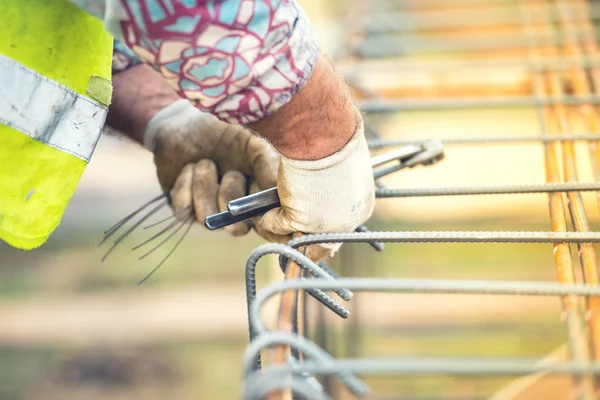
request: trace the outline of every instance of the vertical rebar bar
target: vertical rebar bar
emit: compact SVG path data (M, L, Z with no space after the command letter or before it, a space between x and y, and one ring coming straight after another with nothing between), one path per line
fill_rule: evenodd
M297 326L295 322L297 318L298 297L298 290L289 290L282 293L280 300L278 320L278 330L284 332L293 333ZM290 347L285 345L277 345L273 352L273 362L277 364L281 364L285 363L290 355ZM299 279L302 275L302 268L295 262L290 259L285 274L285 280ZM279 390L269 393L268 400L291 400L293 396L291 391L287 390ZM305 248L300 248L299 251L304 253ZM290 377L285 379L292 379Z
M563 312L566 325L570 351L574 360L581 362L589 361L589 347L581 317L577 296L564 296L562 300ZM569 245L565 243L554 243L554 250L555 263L557 274L557 280L561 283L572 284L576 282ZM567 232L566 212L563 200L563 195L559 193L550 193L549 198L549 206L552 232ZM561 182L558 152L559 144L554 142L544 144L544 151L547 182ZM547 86L554 80L550 71L533 71L532 76L535 97L543 97L547 95ZM555 111L552 106L546 106L538 110L542 135L547 137L549 129L557 129L553 126L557 123ZM577 377L573 379L575 384L574 391L578 398L593 399L594 395L593 381L588 378ZM524 20L525 34L531 38L535 37L532 24L522 0L519 3ZM532 61L542 59L542 55L537 43L529 49Z
M575 93L583 93L596 94L600 92L600 69L596 66L588 66L587 74L582 68L581 73L577 75L577 79L573 83ZM579 52L577 47L574 47L577 58L583 63L593 57L600 55L600 51L595 37L587 32L582 32L579 36L580 45L583 51ZM595 29L590 17L590 13L587 0L573 0L574 12L577 16L579 23L587 29ZM596 107L589 105L581 109L584 116L586 127L591 132L596 133L600 133L600 115ZM600 181L600 141L596 140L589 140L590 158L593 175L596 181ZM600 192L596 192L597 201L600 209Z
M564 53L571 56L581 59L581 53L578 42L571 25L569 11L564 3L559 1L555 3L561 22L560 26L565 36L565 42ZM593 358L597 360L600 358L600 299L594 297L587 299L588 309L586 317L590 326L591 340L591 350ZM597 256L595 247L591 242L578 244L580 260L584 271L584 279L591 284L598 284L598 275ZM586 232L590 230L582 198L580 192L569 192L568 195L570 211L574 229L579 232ZM574 143L566 140L563 144L563 150L565 181L570 182L578 181ZM574 92L578 94L591 93L584 69L575 65L569 71L568 76ZM581 115L589 128L593 129L595 124L594 119L595 112L592 106L588 104L583 104L576 107L576 111ZM557 105L554 107L560 107L561 119L568 125L569 121L564 106ZM561 125L564 133L572 131L569 126ZM555 85L556 94L561 95L562 87Z

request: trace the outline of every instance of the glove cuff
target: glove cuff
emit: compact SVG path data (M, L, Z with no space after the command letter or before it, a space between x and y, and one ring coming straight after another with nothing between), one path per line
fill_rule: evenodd
M187 99L180 99L171 104L155 114L149 122L146 128L143 139L145 148L153 152L156 144L157 135L161 128L173 120L178 125L183 121L187 121L192 118L198 116L199 110L194 107Z
M308 233L324 232L350 232L370 217L375 204L374 181L369 151L365 136L362 118L351 140L341 149L332 155L320 160L312 161L291 160L283 157L278 178L278 185L281 204L285 205L293 215L290 218L292 228L296 231ZM331 250L336 250L337 245L330 245Z

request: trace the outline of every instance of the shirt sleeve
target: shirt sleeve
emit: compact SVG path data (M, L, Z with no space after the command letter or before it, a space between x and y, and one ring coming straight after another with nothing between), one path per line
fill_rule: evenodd
M289 101L310 77L318 52L316 41L307 17L295 0L70 0L76 3L103 3L102 8L96 15L102 18L109 32L142 60L154 66L177 91L181 96L190 100L197 108L215 115L224 121L244 124L258 120L274 112Z
M112 67L112 74L113 76L130 68L143 63L143 61L138 57L126 46L117 40L115 40L113 48Z

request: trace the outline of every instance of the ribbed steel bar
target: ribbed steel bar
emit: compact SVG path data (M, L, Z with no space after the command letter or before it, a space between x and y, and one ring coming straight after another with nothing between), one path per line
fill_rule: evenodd
M562 54L581 58L582 54L578 42L576 31L569 20L572 14L570 8L559 1L554 3L560 18L560 27L566 39L566 44L562 50ZM591 284L598 284L599 280L597 257L595 246L591 243L578 243L579 255L585 281ZM593 297L588 299L588 311L587 315L591 334L591 349L593 357L597 362L600 358L600 298ZM583 201L579 192L571 192L567 194L569 201L569 207L573 226L576 231L583 232L590 231L588 220ZM563 151L563 166L566 182L578 182L578 175L575 150L573 142L567 141L562 143ZM591 93L585 71L578 67L572 67L569 72L569 80L573 91L577 94L585 95ZM564 107L557 105L555 106L560 123L559 128L562 135L571 130L573 113L569 114ZM588 104L581 104L576 110L588 124L587 129L595 129L593 120L594 108ZM563 87L553 82L550 94L562 95L564 91Z
M571 232L499 231L415 231L408 232L397 231L393 232L345 233L326 233L307 235L299 239L291 240L288 245L294 248L311 244L324 243L368 243L375 240L380 242L393 243L553 243L557 242L574 243L585 242L600 243L600 232Z
M281 332L264 332L246 348L243 358L243 374L247 381L252 380L252 375L258 376L259 372L253 370L253 361L262 349L279 345L286 345L296 349L306 355L308 360L314 360L324 364L334 364L336 361L331 355L309 340L300 336L293 334L288 334ZM361 397L369 393L370 389L365 383L352 374L339 371L339 378L355 396Z
M514 144L537 143L544 144L544 143L568 141L596 141L600 140L600 132L596 133L582 134L572 134L567 137L551 136L527 136L495 137L470 137L456 138L440 139L444 145L476 145L499 144ZM422 139L372 139L367 142L371 149L377 149L389 147L395 147L399 146L421 144L427 140Z
M298 316L297 312L299 295L297 290L291 290L281 293L277 326L279 331L289 334L297 333ZM273 356L272 362L276 364L284 363L290 355L291 350L289 346L281 344L271 351ZM285 280L293 280L301 278L302 274L302 269L295 261L290 260L285 271ZM283 400L292 396L291 392L287 389L279 389L267 393L268 400ZM306 248L297 249L301 254L305 254ZM293 377L289 376L283 379L290 379Z
M370 21L366 26L366 33L395 32L409 32L416 31L461 28L487 28L500 25L504 27L508 26L522 27L522 18L518 10L512 5L505 5L500 7L457 9L432 10L380 12L371 13L368 17ZM548 18L539 17L531 22L553 22L563 21L560 15L551 12ZM528 5L528 10L533 18L540 16L542 11L550 11L547 6L537 7ZM600 17L600 8L592 5L588 18L596 19ZM581 17L573 16L571 22L581 22ZM347 26L352 26L358 21L350 20ZM589 29L588 26L582 29Z
M470 37L458 39L425 39L415 35L408 38L405 34L402 38L397 34L378 34L367 38L358 45L354 52L361 58L388 58L419 54L445 54L466 53L487 52L503 50L525 50L534 44L522 35L517 34L489 37ZM563 36L554 35L548 39L552 46L561 46L565 44Z
M573 296L563 296L562 300L570 352L572 359L580 363L590 360L590 349L579 307L579 300ZM558 283L574 284L576 280L572 258L569 247L566 243L554 242L554 255L557 274ZM549 195L550 214L552 230L558 232L567 232L567 227L565 207L562 194L556 193ZM560 142L550 142L545 144L544 151L547 182L554 183L562 181L559 169L559 158L558 153ZM556 131L556 125L558 121L556 113L561 111L562 104L558 103L555 108L547 106L542 109L538 107L538 113L543 136L548 137L549 128ZM532 72L535 94L539 98L546 97L549 92L547 84L557 80L552 71ZM594 398L594 383L592 379L573 376L575 387L574 393L577 397L590 400ZM520 0L521 11L523 16L526 34L533 36L534 32L530 14L526 10L524 1ZM547 58L553 54L543 54L538 43L530 49L530 56L534 59ZM566 132L564 125L562 130Z
M478 186L468 187L460 187L401 189L376 189L376 198L428 197L433 196L483 195L516 194L551 193L592 191L596 191L600 190L600 182L570 182L566 183L550 181L550 183L542 184L514 185Z
M342 287L346 287L352 290L372 292L459 294L504 295L549 296L566 296L570 295L585 296L600 296L600 286L594 286L582 284L568 284L533 282L514 282L461 280L425 279L397 279L375 278L342 278L336 281L298 280L291 280L269 285L258 294L250 309L249 318L259 334L268 332L265 324L261 317L261 310L263 306L270 298L290 289L300 289L319 288L326 291Z
M324 375L334 375L341 370L362 374L382 374L389 375L406 374L410 375L419 374L442 374L478 376L487 375L500 375L515 376L527 374L545 373L554 374L573 374L596 375L600 374L600 363L590 363L564 362L547 365L539 364L534 360L522 360L518 359L506 360L483 360L456 357L458 358L399 358L377 359L338 359L334 365L326 365L316 362L308 362L300 366L287 365L269 368L264 371L266 376L272 374L276 377L284 373L306 373Z
M401 99L366 99L357 101L357 106L367 112L375 113L420 110L472 109L489 108L508 108L537 107L555 104L575 105L584 104L600 104L600 96L596 95L589 96L570 96L563 98L539 98L531 96L465 97L443 98L423 98Z
M592 64L586 65L587 61L599 55L600 55L600 49L594 36L584 34L580 36L580 42L583 48L583 54L579 59L584 62L581 65L582 68L588 68L587 74L589 78L590 82L585 81L586 86L574 88L577 91L585 91L594 93L598 93L600 81L600 66ZM596 179L600 179L600 139L596 139L589 142L590 152L590 156L593 174ZM586 115L585 121L587 130L597 133L600 132L600 115L597 108L586 109L591 112ZM593 26L588 17L589 12L587 0L575 0L576 7L575 11L583 22L584 25ZM597 200L600 207L600 192L597 192Z
M291 240L288 245L294 248L305 245L321 243L367 243L371 241L377 241L393 243L550 243L561 242L570 243L587 242L600 243L600 232L561 232L529 231L405 231L388 232L350 233L331 233L307 235L301 238Z
M427 7L428 8L438 8L452 9L470 7L480 7L501 6L505 6L508 0L454 0L452 1L444 0L377 0L375 9L389 10L400 9L411 9Z
M467 61L456 59L435 59L435 61L403 59L381 60L358 60L349 65L340 60L338 68L344 75L349 77L375 73L381 74L386 73L411 72L429 73L442 72L464 72L465 70L479 72L489 69L512 69L532 71L560 71L570 69L574 64L586 68L600 67L600 59L595 55L582 60L568 58L558 59L531 60L527 58L498 58L492 57Z
M334 280L335 278L326 272L318 265L313 262L304 255L293 249L284 245L274 243L270 243L258 247L252 252L247 261L245 272L245 279L247 306L249 311L256 297L256 269L258 261L267 254L278 254L299 265L308 271L317 278L328 280ZM320 302L339 315L348 315L349 311L345 308L341 306L330 297L318 289L312 289L307 291L320 299ZM248 322L249 332L249 339L251 343L256 338L258 334L250 318ZM254 368L258 370L261 368L262 364L260 353L256 358Z

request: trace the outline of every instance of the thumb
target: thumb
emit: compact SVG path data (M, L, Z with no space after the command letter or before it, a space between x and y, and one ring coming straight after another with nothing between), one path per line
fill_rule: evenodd
M290 217L287 208L280 207L269 211L259 218L259 223L263 229L268 231L277 235L290 235L298 231L293 227L293 223Z
M292 234L298 231L293 226L293 219L290 218L289 214L285 208L279 208L269 211L261 217L255 224L256 232L269 240L281 243L286 243L292 239ZM309 245L306 250L307 257L316 262L327 257L331 257L341 248L341 243L324 243L322 244Z
M296 231L286 223L287 219L280 218L280 214L284 211L282 208L277 208L269 211L263 215L252 219L256 231L259 235L269 241L285 244L292 239L292 234Z

